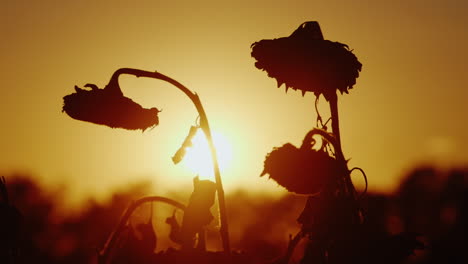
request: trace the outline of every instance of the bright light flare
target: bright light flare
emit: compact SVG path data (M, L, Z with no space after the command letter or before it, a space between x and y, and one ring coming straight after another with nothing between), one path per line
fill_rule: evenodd
M192 171L200 176L200 178L206 178L214 180L214 175L212 158L209 146L205 136L202 130L198 130L198 131L192 140L193 146L188 148L185 156L182 162L183 165L188 168ZM232 158L232 149L227 139L220 134L215 132L212 132L213 141L217 152L218 162L220 170L221 171L225 170L229 165Z

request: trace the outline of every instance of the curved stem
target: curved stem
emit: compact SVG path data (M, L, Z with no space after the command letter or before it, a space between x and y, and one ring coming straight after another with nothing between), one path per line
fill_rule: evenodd
M305 144L303 143L303 146L300 147L302 147L309 146L313 139L314 134L315 135L319 135L323 137L324 139L330 143L335 151L336 152L339 147L338 143L336 139L333 135L323 129L315 128L313 129L307 133L302 142L308 142Z
M119 235L124 229L129 219L133 213L135 209L145 203L150 202L161 202L169 204L182 210L186 209L185 205L178 202L169 198L157 196L148 196L150 197L145 197L135 201L131 203L122 216L115 230L111 234L105 243L103 247L99 252L98 257L99 255L98 263L102 264L106 264L109 259L110 253L115 245L116 242Z
M118 77L122 74L126 74L133 75L137 77L145 77L157 79L165 81L173 85L187 95L194 105L200 117L200 125L207 139L212 157L215 180L217 188L220 218L220 233L225 253L230 254L230 245L225 200L224 193L216 150L214 145L210 128L207 116L198 95L189 90L189 89L177 81L169 77L158 72L153 72L129 68L121 68L114 72L108 85L114 84L118 84Z

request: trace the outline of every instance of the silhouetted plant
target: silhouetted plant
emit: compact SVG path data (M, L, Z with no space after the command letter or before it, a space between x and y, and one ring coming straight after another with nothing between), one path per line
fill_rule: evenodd
M324 40L322 34L319 24L316 22L305 22L288 37L264 40L252 44L252 56L258 61L254 64L259 69L267 71L268 76L275 78L278 83L278 88L284 83L286 87L286 92L290 87L294 90L301 90L303 94L308 91L314 92L316 96L324 95L327 100L332 100L336 95L336 90L346 93L352 88L355 83L362 65L348 48L346 44Z
M158 117L159 110L156 108L146 109L124 96L117 82L110 82L105 88L99 89L96 85L88 84L84 86L92 89L86 90L75 86L76 93L71 94L64 97L64 102L63 111L73 118L79 120L105 125L114 128L122 128L134 130L138 129L145 130L148 128L156 126L159 122Z
M111 234L102 248L99 252L99 263L103 264L110 263L178 263L177 259L196 263L200 259L206 259L211 253L205 251L205 226L209 224L213 219L210 209L214 204L216 188L216 184L208 180L200 180L197 176L194 179L194 189L187 206L168 198L156 196L145 197L134 202L129 206L122 216L116 229ZM152 251L156 248L156 236L153 231L151 224L151 216L147 223L138 225L136 229L141 228L142 239L136 238L133 229L129 223L129 219L137 208L146 203L152 203L154 202L162 202L171 205L184 212L183 217L182 226L179 225L174 214L166 219L166 223L171 226L170 236L171 240L176 243L181 245L183 250L179 252L181 254L174 254L175 250L170 249L164 252L160 252L156 254ZM226 257L229 261L229 254L223 254L220 255ZM197 252L194 257L194 252Z
M9 201L8 191L5 178L2 176L0 179L0 263L16 263L18 255L18 251L20 231L21 221L22 216L18 209Z
M114 128L121 128L134 130L139 129L144 130L150 127L153 127L159 124L158 113L160 112L157 108L145 109L128 98L124 97L119 85L118 80L119 76L123 74L129 74L138 77L144 77L162 80L171 84L183 92L193 103L199 115L199 126L192 126L189 134L180 148L176 153L173 158L174 163L178 163L182 159L185 152L185 148L191 144L191 139L198 128L202 129L209 145L211 153L216 184L216 190L218 195L220 218L220 234L222 239L224 251L229 254L230 250L230 246L229 239L223 187L215 147L213 143L212 136L207 116L198 95L177 81L167 76L157 72L152 72L128 68L122 68L114 72L108 84L102 90L94 84L84 85L92 90L81 89L75 86L76 93L71 94L64 97L63 111L67 113L72 118L80 120L108 126Z
M298 220L302 227L298 234L290 241L286 254L276 262L281 263L288 263L296 245L304 237L309 237L309 242L301 263L392 263L387 261L400 260L422 246L416 239L416 235L406 234L384 238L374 239L366 232L365 213L362 209L360 199L351 180L350 175L353 170L359 170L366 180L367 190L367 179L362 169L358 168L349 169L341 147L337 100L337 92L348 93L355 83L363 66L345 44L324 40L319 24L314 21L304 23L288 37L264 40L252 44L252 56L257 60L255 67L267 71L268 75L276 79L279 87L285 83L286 89L301 90L303 96L307 92L313 92L316 96L317 126L305 136L302 146L298 148L289 143L274 149L265 159L262 175L266 174L288 190L296 193L309 195L306 205ZM317 103L321 94L330 105L332 131L328 133L327 122L323 123L317 107ZM399 242L403 250L395 250ZM319 145L314 136L321 138Z
M318 192L325 188L333 188L329 186L337 181L336 177L339 175L339 165L336 159L327 152L326 144L322 144L321 148L317 150L313 148L316 143L312 136L319 133L326 135L326 131L315 129L306 135L300 148L288 143L279 148L275 148L272 152L268 154L265 160L264 169L261 175L269 174L270 178L274 180L289 191L301 194L313 194ZM329 139L333 140L333 135L327 135Z
M120 220L116 228L112 232L98 253L98 262L101 264L114 263L115 256L118 256L122 254L126 255L126 252L119 252L115 249L122 243L127 245L120 246L124 247L130 245L130 246L135 246L131 244L137 243L137 242L133 235L133 231L129 225L128 221L136 209L140 206L146 203L160 202L168 204L173 206L179 209L184 211L186 210L186 206L174 200L165 197L155 196L149 196L137 200L131 203L129 207L125 211ZM137 258L146 257L154 252L146 252L146 254L141 252L136 253L131 251L130 257L135 257ZM125 231L129 232L129 236L126 241L121 240L122 233L127 232ZM130 244L128 239L132 240ZM156 236L155 239L154 243L156 243ZM156 246L154 244L153 250Z
M389 232L393 234L406 230L423 233L425 242L431 247L425 252L403 263L467 263L466 247L468 238L466 227L468 207L468 171L466 167L453 170L434 170L437 181L432 183L432 176L425 177L426 173L433 174L426 168L407 172L406 179L398 188L396 193L390 195L369 193L362 200L366 214L366 232L359 233L362 241L364 237L373 237L372 255L379 256L379 260L372 263L391 263L382 256L393 257L388 253L403 252L415 241L411 236L397 236L385 238ZM115 220L120 218L130 199L136 199L148 191L148 183L131 184L111 195L111 201L104 203L89 201L79 214L62 211L58 206L64 194L44 189L35 181L41 177L19 175L6 175L9 198L9 204L13 204L22 212L18 263L95 263L95 248L105 240L114 225ZM291 193L277 199L239 190L229 194L229 223L234 230L238 230L232 238L232 248L243 249L243 256L233 256L240 261L233 262L211 258L216 261L206 263L262 263L277 256L287 245L283 239L287 232L296 225L291 221L300 211L303 201L300 196ZM155 254L158 260L167 259L167 261L148 261L142 263L176 263L169 261L169 256L180 257L176 256L179 251L173 251ZM193 257L179 263L200 263ZM158 238L158 245L165 245L166 240ZM158 222L152 223L160 230L166 225L157 226ZM296 253L291 262L301 255ZM347 246L355 248L354 241ZM52 212L63 212L58 216ZM0 222L6 220L0 216ZM2 259L1 263L9 263ZM0 240L6 237L0 236Z
M195 244L198 250L203 251L206 249L205 236L205 232L204 227L210 223L214 218L210 211L211 207L214 205L216 186L214 182L207 180L199 180L198 176L194 178L194 190L191 195L189 202L184 212L182 226L179 226L174 216L167 218L166 221L171 227L171 239L175 242L182 245L183 248L188 249L194 248Z

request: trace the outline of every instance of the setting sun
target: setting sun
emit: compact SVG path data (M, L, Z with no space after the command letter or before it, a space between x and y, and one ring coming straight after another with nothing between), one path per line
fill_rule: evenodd
M198 131L192 140L193 146L188 148L185 157L182 162L183 166L189 169L200 176L202 178L208 178L214 180L213 164L211 155L208 143L205 136L201 130ZM219 166L222 173L229 165L232 158L232 148L230 144L226 138L217 132L213 132L213 140L216 148Z

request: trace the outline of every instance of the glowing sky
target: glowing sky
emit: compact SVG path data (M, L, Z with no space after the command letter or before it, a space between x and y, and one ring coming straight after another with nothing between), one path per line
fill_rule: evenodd
M458 165L468 162L468 157L464 151L468 149L467 100L468 29L468 2L459 0L439 1L243 1L1 1L0 18L1 51L0 70L2 85L0 101L0 173L4 175L17 171L32 173L51 186L67 186L72 194L102 193L107 188L124 184L131 180L152 179L157 194L182 183L190 185L193 174L181 166L173 166L171 158L197 117L194 108L181 92L161 81L121 77L121 86L125 95L147 107L163 109L158 127L145 133L112 129L74 120L61 112L62 97L74 91L73 86L94 83L101 87L105 85L114 71L123 66L158 71L172 77L198 93L205 107L213 130L223 135L232 144L232 159L223 176L227 190L240 186L262 191L275 190L276 185L258 177L262 169L264 157L273 147L289 142L299 145L303 137L315 124L314 96L308 93L304 98L297 92L276 89L276 81L254 67L254 60L250 56L250 44L261 39L288 36L304 21L319 20L325 39L347 43L363 64L363 70L350 94L339 97L340 122L345 156L351 158L350 166L359 166L366 170L372 190L393 190L407 168L423 163ZM328 115L325 101L321 100L322 115Z

